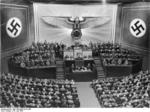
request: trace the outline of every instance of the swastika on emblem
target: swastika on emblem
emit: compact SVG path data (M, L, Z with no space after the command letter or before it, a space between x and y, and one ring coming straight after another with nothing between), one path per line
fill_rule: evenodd
M133 36L139 38L145 35L146 31L146 26L144 21L140 19L135 19L131 21L130 26L130 31Z
M7 33L11 38L15 38L20 35L20 34L22 30L22 24L20 20L21 19L15 18L17 17L13 17L9 19L7 23L6 28Z

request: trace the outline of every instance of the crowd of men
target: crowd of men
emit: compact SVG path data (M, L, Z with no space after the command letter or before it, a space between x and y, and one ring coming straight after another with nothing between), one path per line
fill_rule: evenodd
M75 88L75 83L72 79L71 81L67 80L58 80L42 79L25 77L8 73L3 73L1 76L1 90L0 94L1 96L1 100L0 105L3 107L19 107L23 108L27 107L34 108L42 108L61 107L65 108L70 107L80 107L80 104L78 96L76 86Z
M63 58L64 50L65 49L73 49L74 47L75 46L67 47L65 45L61 43L49 43L46 41L43 43L40 42L34 43L27 49L23 51L12 56L11 61L13 63L22 67L42 66L46 66L55 65L55 58L60 57L58 58ZM122 48L119 44L115 44L111 43L107 42L109 43L91 43L88 45L80 45L80 47L86 49L86 48L91 49L92 49L92 53L93 57L98 56L100 56L102 59L104 65L127 65L131 64L131 61L129 60L139 60L140 58L140 56L136 53L130 50ZM65 58L67 58L66 56Z
M32 45L30 47L23 51L15 54L16 55L13 55L11 59L11 63L13 63L19 66L24 67L42 66L48 66L55 65L55 58L63 58L63 52L65 45L61 43L48 43L46 40L45 42L41 43L43 42L32 43Z
M132 60L139 60L142 58L138 55L139 54L135 52L121 47L121 45L117 44L110 43L106 43L100 44L102 43L98 43L96 44L92 44L93 54L95 56L100 56L102 60L104 65L130 65L132 64Z
M94 80L91 84L96 93L98 99L102 107L111 107L109 108L116 107L138 107L136 108L150 107L150 72L146 71L144 72L142 71L135 75L132 75L121 78L109 78L98 80Z
M92 72L93 68L92 64L93 65L92 63L88 63L87 65L79 66L75 66L75 64L72 64L71 67L71 71L74 72Z

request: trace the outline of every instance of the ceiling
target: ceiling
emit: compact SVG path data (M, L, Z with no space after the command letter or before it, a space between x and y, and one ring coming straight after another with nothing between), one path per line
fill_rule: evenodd
M94 3L100 3L104 2L109 3L120 3L124 4L128 3L141 2L150 2L150 0L0 0L1 2L14 3L19 3L17 2L22 3L31 3L35 2L50 3L56 3L71 4L76 4L83 3L81 4Z
M127 3L140 2L150 2L150 0L24 0L26 1L39 2L56 2L69 3L80 3L78 2L82 3L80 2L85 3L90 2L88 3L98 2L103 3L101 2L112 3Z

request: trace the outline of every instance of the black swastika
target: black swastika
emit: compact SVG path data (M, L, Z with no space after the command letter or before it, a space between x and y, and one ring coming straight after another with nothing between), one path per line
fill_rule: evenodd
M142 24L139 24L140 21L138 21L133 25L135 26L131 26L132 29L135 33L137 31L136 35L138 36L142 31L143 30L144 32L145 29Z
M21 28L19 27L22 27L16 22L14 25L15 20L13 19L10 25L11 25L11 29L9 26L8 29L9 31L15 35L18 33L18 28L17 27ZM13 33L13 32L14 32L15 33Z

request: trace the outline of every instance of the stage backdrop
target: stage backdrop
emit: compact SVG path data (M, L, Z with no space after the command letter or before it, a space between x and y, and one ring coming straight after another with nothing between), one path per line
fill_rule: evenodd
M34 8L34 12L35 28L35 41L42 41L46 40L50 42L62 42L69 45L72 44L73 41L71 37L71 29L64 27L54 27L54 26L47 23L43 20L43 17L50 17L54 16L58 17L98 17L102 18L99 25L99 23L92 23L96 25L95 26L84 28L86 29L82 29L82 35L81 39L82 43L88 43L91 41L95 42L102 41L109 41L113 42L115 37L115 29L116 21L117 5L67 5L49 4L45 4L35 3L33 4ZM103 21L105 21L104 25L100 23ZM57 23L55 19L54 21L56 23Z

